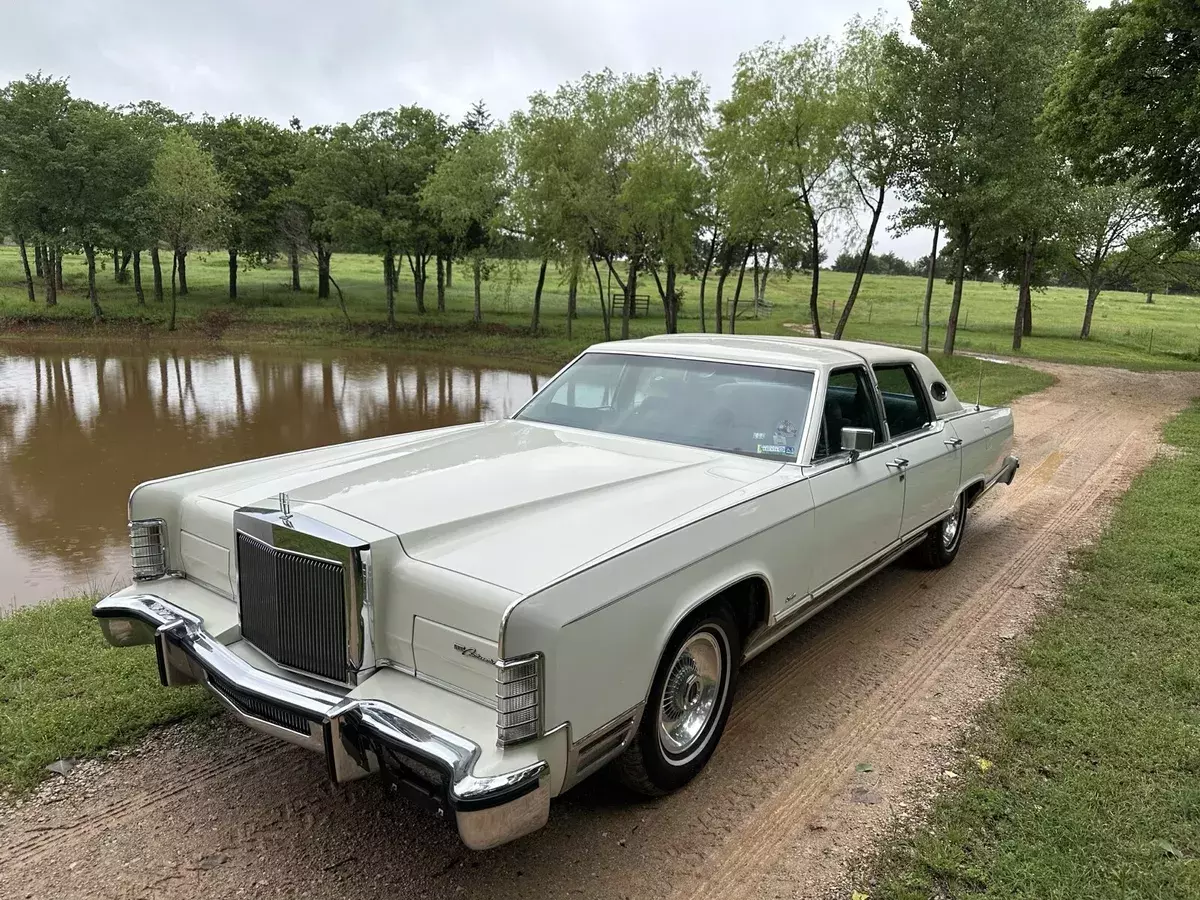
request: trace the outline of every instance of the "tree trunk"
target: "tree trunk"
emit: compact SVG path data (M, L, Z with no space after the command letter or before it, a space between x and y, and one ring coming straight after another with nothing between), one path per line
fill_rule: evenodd
M386 289L387 319L388 327L394 329L396 325L395 314L395 300L396 278L395 260L393 251L389 248L385 251L384 266Z
M45 246L39 243L35 243L35 259L36 275L39 279L45 277Z
M943 351L945 355L953 355L964 284L967 252L966 242L961 240L955 270L955 280L951 307L947 324L947 331L944 343Z
M937 270L937 240L941 233L942 223L938 222L934 224L934 246L929 254L929 270L925 272L925 303L920 321L920 352L929 355L929 311L934 302L934 275Z
M236 300L238 296L238 251L235 249L228 249L228 292L230 300Z
M96 283L96 268L95 247L87 243L84 248L87 265L88 295L92 310L93 321L98 323L103 320L103 314L99 304Z
M1155 291L1151 290L1145 292L1145 303L1151 306L1154 302L1154 297Z
M120 252L119 248L113 248L112 253L113 273L114 281L120 283L120 266L119 262L120 256Z
M542 296L548 263L548 257L543 257L539 271L538 279L536 284L533 305L531 329L536 335L539 328L540 322L540 313Z
M1026 290L1024 300L1025 304L1023 314L1023 336L1027 337L1032 334L1032 289L1031 286ZM1029 280L1032 281L1032 269Z
M840 340L843 336L863 281L869 261L875 235L882 212L886 190L882 185L878 193L877 202L874 208L871 222L866 237L864 248L857 267L854 281L834 333L834 338Z
M54 278L56 286L56 291L60 292L64 290L64 282L62 264L62 251L60 247L55 247L53 254L54 266Z
M715 256L718 233L715 227L713 232L701 277L699 296L699 309L701 329L702 333L706 332L705 307L705 292L706 284Z
M121 284L127 284L129 279L128 269L132 255L132 250L126 249L121 252L121 259L120 266L116 280Z
M638 273L638 260L636 255L630 260L629 273L624 290L624 301L622 311L621 336L623 340L629 338L629 323L631 308L635 298Z
M158 303L162 303L164 299L163 281L160 255L158 247L154 246L150 250L152 266L154 299Z
M1025 319L1027 310L1030 304L1031 285L1034 261L1034 245L1033 241L1027 241L1024 250L1021 275L1013 333L1012 350L1021 350L1023 336L1026 334L1025 327Z
M52 245L48 245L45 250L45 261L44 259L45 273L46 305L52 307L57 305L57 280L55 276L55 249Z
M474 297L473 320L476 324L482 323L481 298L482 267L483 263L482 258L477 254L472 261L474 288Z
M676 290L677 272L675 263L667 263L665 300L667 309L667 333L672 334L678 333L678 318L679 302Z
M748 250L743 258L736 284L734 297L731 305L729 334L736 334L736 322L737 310L743 285L744 277L750 254Z
M324 248L323 244L318 243L317 248L318 270L318 299L328 299L330 295L330 259L332 251Z
M294 244L289 247L291 274L291 288L292 292L300 292L302 289L300 275L300 262L298 249Z
M611 341L611 321L610 310L605 298L604 284L600 274L597 261L595 256L589 253L589 257L594 271L599 293L603 327L606 341Z
M415 260L410 254L408 258L409 266L414 279L414 294L418 314L424 315L426 311L424 300L426 277L426 257L418 252Z
M727 246L723 254L721 268L719 272L715 302L715 315L716 333L720 334L724 331L723 318L723 293L725 283L732 265L732 248Z
M451 289L453 284L453 257L446 257L446 285L447 289Z
M568 290L567 317L567 336L569 340L572 336L573 320L577 314L577 304L579 273L580 266L577 260L572 262Z
M173 258L171 276L171 293L170 316L169 320L168 331L174 331L176 326L177 296L177 274L180 258L180 254L177 249L173 254Z
M36 303L36 294L31 269L29 263L26 243L24 237L18 237L18 242L29 303Z
M145 306L145 298L141 275L141 251L137 250L133 252L133 275L135 294L139 305Z
M437 297L437 308L439 313L444 313L446 309L445 300L446 295L445 268L445 260L442 254L438 253L436 259Z
M1100 291L1098 284L1094 282L1089 284L1084 317L1080 335L1080 339L1089 339L1094 309Z
M810 225L812 237L811 255L813 264L812 269L812 278L810 294L810 315L814 337L821 339L822 335L819 318L819 278L820 268L819 226L817 220L810 215Z
M178 292L179 296L187 296L188 292L186 262L187 250L180 250L176 252L177 260L178 284Z

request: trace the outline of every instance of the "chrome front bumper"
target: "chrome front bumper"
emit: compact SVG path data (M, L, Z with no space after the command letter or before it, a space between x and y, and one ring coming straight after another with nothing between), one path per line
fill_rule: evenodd
M341 783L381 771L409 794L441 814L453 813L462 842L474 850L490 849L543 827L548 819L550 798L549 765L543 760L508 773L477 778L472 772L481 750L475 743L384 701L346 697L332 690L258 670L204 631L201 619L149 593L102 599L92 610L109 642L116 647L152 643L156 648L160 681L166 686L202 683L241 720L261 731L325 754L331 780Z

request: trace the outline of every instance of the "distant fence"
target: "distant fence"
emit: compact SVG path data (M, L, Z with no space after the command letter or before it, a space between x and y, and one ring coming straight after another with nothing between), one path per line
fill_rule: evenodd
M649 313L650 299L649 295L634 295L630 303L630 317L635 319L639 316L648 317ZM625 295L610 291L609 296L609 309L611 318L618 316L623 308Z

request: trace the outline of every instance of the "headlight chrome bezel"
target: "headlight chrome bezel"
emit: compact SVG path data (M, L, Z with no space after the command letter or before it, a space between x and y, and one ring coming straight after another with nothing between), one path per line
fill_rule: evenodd
M539 652L520 657L497 660L496 695L497 721L497 744L502 747L509 747L543 737L544 675L544 657Z
M148 519L130 520L128 524L130 539L130 555L134 580L138 582L153 580L170 575L168 536L167 522L162 518Z

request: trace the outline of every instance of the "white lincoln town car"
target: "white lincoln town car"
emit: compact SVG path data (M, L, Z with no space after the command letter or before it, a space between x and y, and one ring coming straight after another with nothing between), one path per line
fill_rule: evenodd
M439 815L453 816L461 839L472 849L492 848L544 826L552 799L605 765L636 791L658 796L683 786L705 766L723 733L740 666L878 570L906 554L925 566L946 566L959 552L970 507L997 482L1011 483L1016 470L1011 410L962 404L929 358L913 352L866 344L777 337L681 335L600 344L581 354L509 419L349 443L215 468L141 484L128 501L135 583L98 602L93 611L114 646L154 643L163 685L203 684L246 725L323 754L336 783L379 773Z

